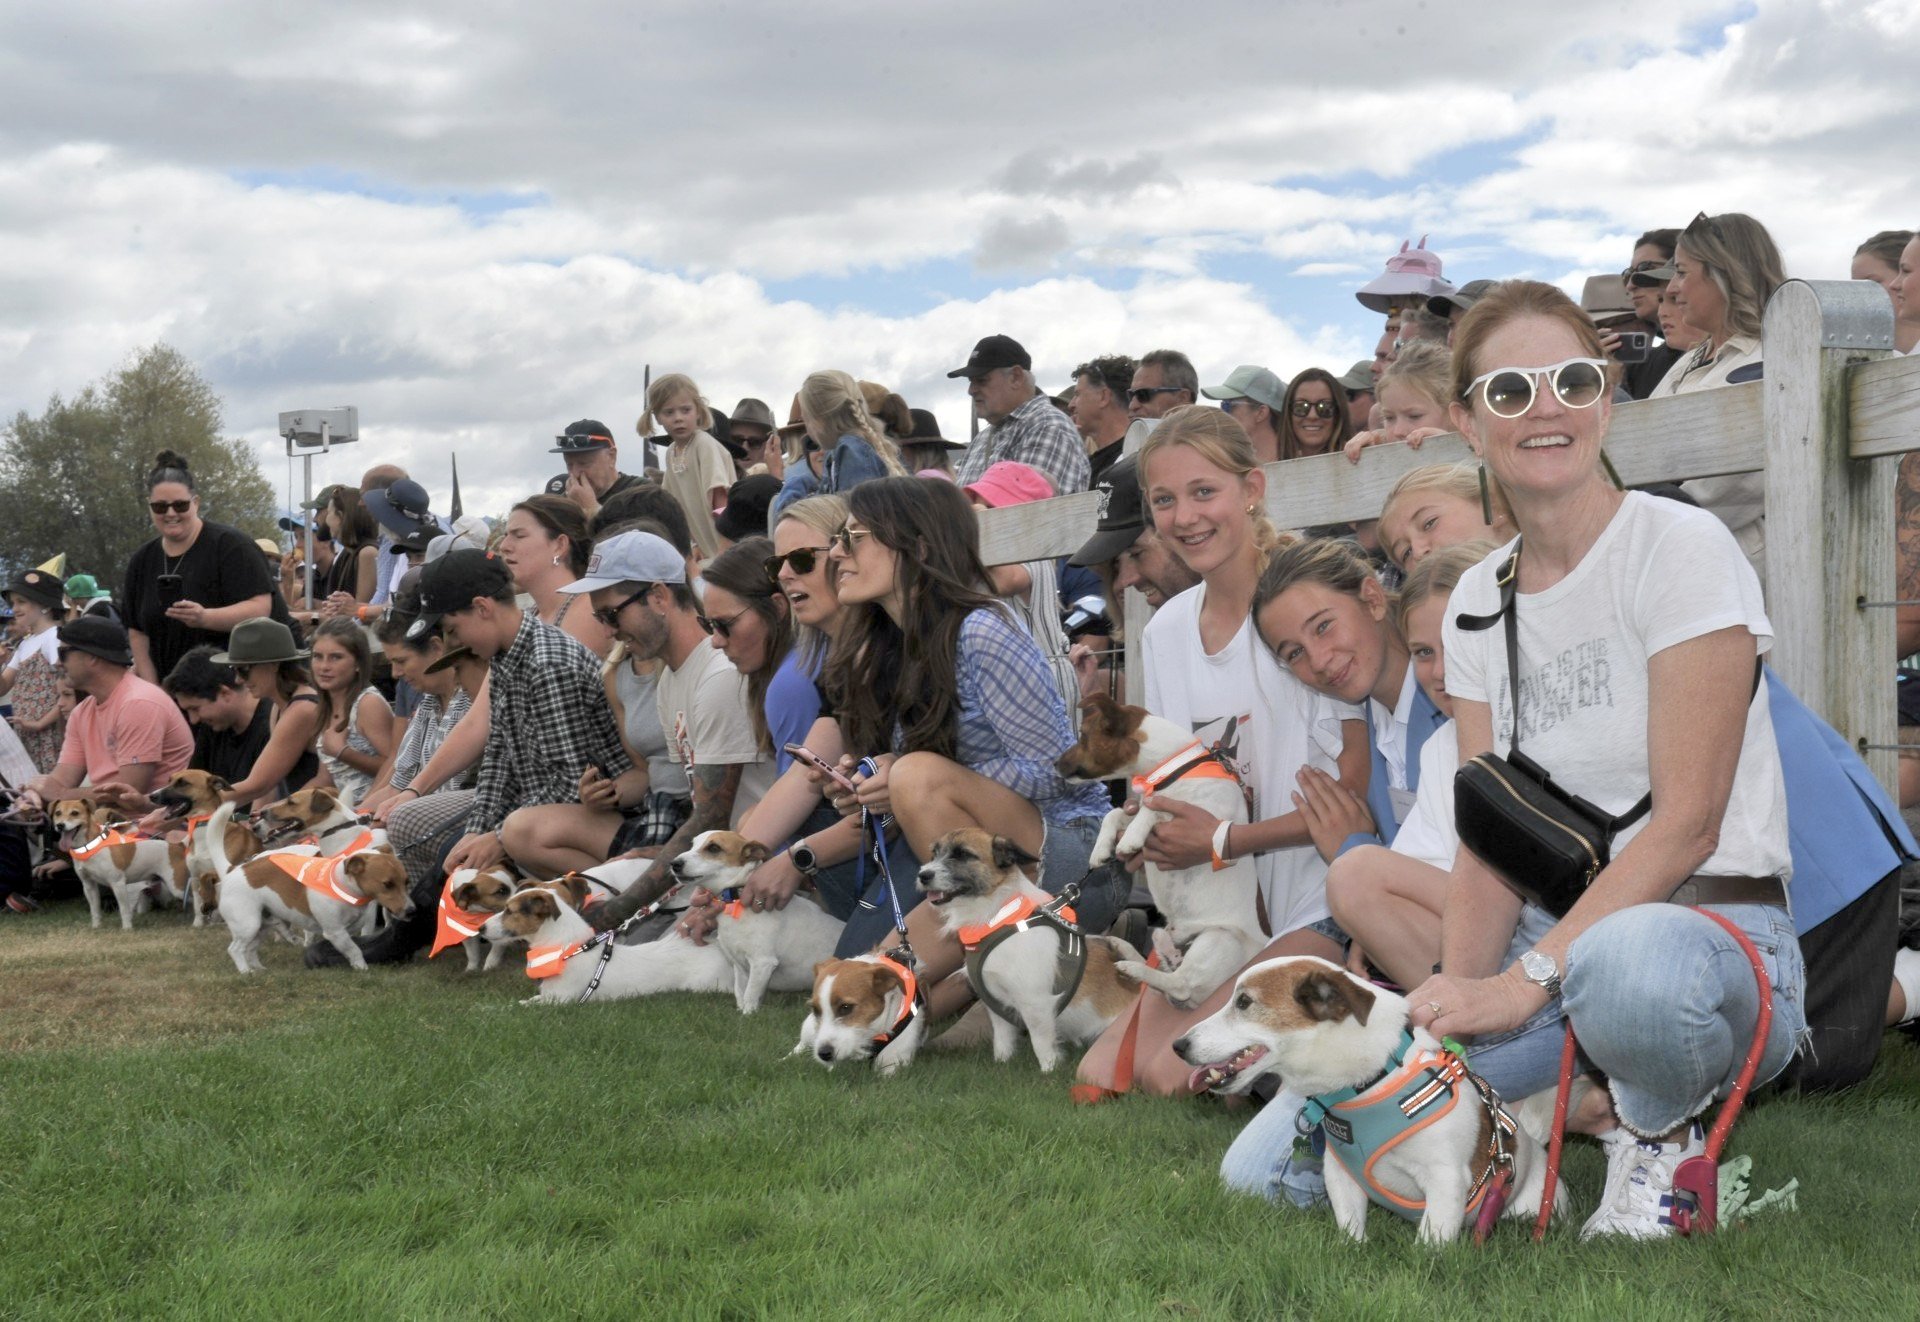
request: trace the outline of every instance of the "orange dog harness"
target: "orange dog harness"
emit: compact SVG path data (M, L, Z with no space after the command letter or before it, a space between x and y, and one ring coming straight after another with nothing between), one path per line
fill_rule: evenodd
M873 1037L876 1053L892 1043L907 1029L924 1007L917 977L910 959L899 959L880 954L878 961L894 970L902 979L905 991L902 1008L893 1025Z
M1001 908L987 924L962 927L957 936L965 952L965 969L976 996L995 1016L1017 1025L1022 1020L1016 1011L987 990L983 973L984 961L997 945L1018 933L1042 926L1054 930L1058 943L1054 982L1055 1012L1061 1012L1070 1004L1084 975L1088 950L1071 903L1078 895L1077 885L1069 885L1061 896L1041 905L1028 895L1017 896Z
M1179 780L1191 777L1229 780L1239 785L1239 778L1215 750L1196 740L1147 773L1132 777L1129 784L1133 792L1142 797L1160 791Z
M311 856L288 853L270 853L263 857L291 875L305 887L329 899L354 907L364 906L370 897L343 889L340 879L341 866L349 855L325 856Z
M124 832L110 825L92 840L71 850L70 857L76 863L87 861L105 850L117 845L138 843L145 838Z
M436 936L429 955L430 960L447 948L479 935L481 927L490 915L486 912L467 911L457 906L451 896L453 884L449 876L438 901L436 913Z

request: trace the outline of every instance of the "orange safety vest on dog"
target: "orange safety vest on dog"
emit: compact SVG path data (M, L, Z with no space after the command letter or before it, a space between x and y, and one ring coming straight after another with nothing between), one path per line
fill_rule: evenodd
M455 904L451 894L453 883L449 876L439 899L436 914L436 936L429 955L430 960L447 948L479 935L480 928L491 914L464 910Z
M341 866L350 855L314 856L286 853L272 853L263 856L311 890L325 897L353 907L364 906L370 897L345 890L339 880Z
M1224 779L1239 784L1239 778L1216 751L1196 740L1147 773L1131 777L1130 786L1134 793L1142 797L1159 791L1179 780L1187 778Z
M70 851L70 858L77 863L89 860L104 850L120 844L135 844L146 838L126 833L110 826L103 830L101 834L85 844L77 846Z

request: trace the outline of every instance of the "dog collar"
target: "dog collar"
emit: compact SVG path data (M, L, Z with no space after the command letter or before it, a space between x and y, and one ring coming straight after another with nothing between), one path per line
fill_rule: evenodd
M186 847L191 849L195 835L199 827L211 820L211 814L189 815L184 821L185 843Z
M1297 1123L1304 1134L1318 1126L1325 1136L1327 1148L1376 1204L1412 1220L1425 1212L1425 1201L1406 1198L1382 1185L1375 1169L1381 1158L1446 1115L1458 1104L1462 1083L1470 1084L1492 1119L1489 1148L1468 1192L1466 1212L1476 1214L1496 1176L1512 1167L1510 1143L1518 1131L1489 1085L1470 1072L1461 1056L1446 1048L1417 1050L1411 1032L1406 1029L1382 1072L1367 1083L1309 1097Z
M740 890L736 887L727 887L718 892L717 897L722 903L722 913L728 918L739 919L744 916L745 911L743 902L740 898Z
M1239 784L1239 778L1216 750L1196 740L1149 772L1131 777L1130 786L1135 794L1141 796L1162 791L1173 783L1190 776L1209 779L1223 779Z
M124 832L113 826L109 826L93 839L68 851L73 862L83 862L116 845L137 843L141 837Z
M878 962L895 970L903 981L905 992L902 1008L893 1025L872 1038L876 1054L895 1041L908 1028L924 1009L918 978L912 966L911 954L904 958L896 958L886 955L877 956Z
M368 896L345 889L340 879L341 868L348 855L312 856L288 853L272 853L264 856L276 866L289 873L305 887L325 897L353 907L361 907L368 903Z

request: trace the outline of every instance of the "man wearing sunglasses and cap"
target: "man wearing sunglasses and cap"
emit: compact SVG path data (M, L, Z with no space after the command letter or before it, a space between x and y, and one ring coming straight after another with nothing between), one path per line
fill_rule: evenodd
M1072 422L1034 382L1031 357L1020 343L1006 335L991 335L978 341L966 364L946 374L951 378L966 378L969 396L980 416L991 425L975 438L960 461L956 480L962 487L978 481L993 463L1010 461L1025 464L1046 476L1058 495L1086 490L1089 484L1089 462L1081 437Z
M563 495L577 504L590 521L606 499L640 482L640 478L619 472L617 467L618 451L610 429L597 419L582 419L568 425L548 453L563 455L567 473L549 480L544 490L549 494Z

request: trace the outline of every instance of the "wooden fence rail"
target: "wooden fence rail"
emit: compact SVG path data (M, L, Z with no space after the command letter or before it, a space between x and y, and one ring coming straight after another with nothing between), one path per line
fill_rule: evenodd
M1893 485L1898 456L1920 448L1920 357L1891 355L1892 310L1883 289L1867 282L1793 280L1769 302L1763 334L1764 380L1617 407L1605 448L1627 485L1763 471L1766 475L1768 608L1777 635L1770 663L1804 700L1860 749L1883 784L1895 785L1894 741L1893 610L1859 603L1894 601ZM1411 468L1472 458L1463 438L1453 434L1428 441L1417 453L1399 445L1370 450L1356 466L1337 454L1267 465L1268 511L1282 528L1375 518L1390 487ZM1041 503L981 512L983 553L991 565L1072 554L1093 532L1099 496L1088 491ZM1129 593L1129 699L1140 701L1139 631L1149 612L1137 594Z

